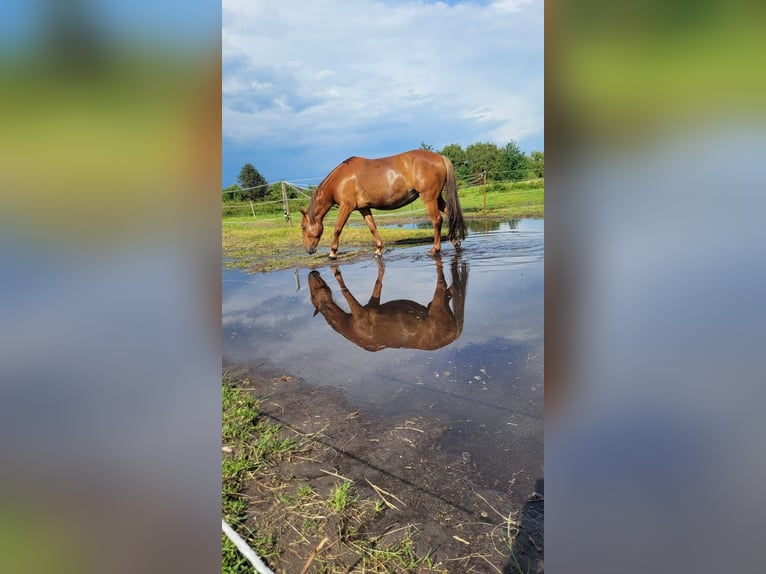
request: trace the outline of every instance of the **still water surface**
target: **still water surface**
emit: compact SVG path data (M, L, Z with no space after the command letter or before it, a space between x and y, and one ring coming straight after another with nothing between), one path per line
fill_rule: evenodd
M458 257L448 242L439 261L426 255L428 245L391 249L384 254L382 269L373 257L333 267L327 259L317 258L317 267L251 275L235 270L223 270L223 349L225 363L249 366L302 378L311 384L342 388L350 401L373 416L419 416L441 421L449 427L442 450L457 457L469 457L486 486L500 487L518 473L515 481L530 484L543 476L543 300L544 220L521 219L502 222L471 222L462 253ZM431 329L450 334L438 340ZM379 344L369 344L370 337L378 337ZM447 287L452 299L444 300Z

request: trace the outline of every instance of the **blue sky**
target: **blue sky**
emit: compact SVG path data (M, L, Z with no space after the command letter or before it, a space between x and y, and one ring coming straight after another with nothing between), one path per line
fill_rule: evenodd
M223 0L222 29L223 164L222 185L234 183L243 164L251 162L268 181L283 179L317 184L335 165L351 155L378 157L419 147L422 141L438 149L453 142L464 147L483 140L503 146L512 139L525 151L544 150L543 119L543 0L502 0L479 2L450 2L355 0L254 2L250 0Z

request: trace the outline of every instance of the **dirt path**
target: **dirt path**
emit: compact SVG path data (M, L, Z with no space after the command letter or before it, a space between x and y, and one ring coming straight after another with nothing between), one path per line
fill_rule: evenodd
M506 492L479 486L474 482L470 456L448 457L440 448L442 436L449 430L439 418L417 417L376 420L346 402L340 390L314 386L288 376L241 371L229 373L261 399L260 412L301 435L313 437L312 447L300 456L284 461L269 471L268 479L254 480L248 489L253 526L277 539L281 557L271 565L278 572L298 573L310 562L309 572L357 571L360 557L354 551L355 536L375 540L378 548L409 548L414 556L430 556L432 566L421 564L411 572L543 572L543 498L535 492L523 506L511 501L512 480ZM351 481L358 504L355 513L335 516L307 511L307 505L289 504L291 493L300 487L319 500L325 500L333 488L345 481Z

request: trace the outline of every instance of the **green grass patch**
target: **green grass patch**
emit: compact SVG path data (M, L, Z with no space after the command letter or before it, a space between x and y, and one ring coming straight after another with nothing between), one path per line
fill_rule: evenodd
M328 506L335 512L340 513L348 509L355 499L352 482L344 481L332 487L328 499Z
M263 559L279 555L277 540L269 533L261 533L251 530L246 523L249 501L245 493L247 483L254 477L254 473L293 451L299 449L299 444L293 437L284 437L284 428L260 416L258 401L245 389L236 386L224 376L222 387L222 513L223 517ZM222 573L229 574L252 573L252 566L239 552L226 536L222 534Z

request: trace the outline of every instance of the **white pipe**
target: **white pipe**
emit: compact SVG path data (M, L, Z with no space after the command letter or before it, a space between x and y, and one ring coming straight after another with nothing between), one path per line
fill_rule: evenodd
M259 574L275 574L272 570L268 568L252 549L227 523L223 518L222 520L222 527L223 531L240 552L251 562Z

